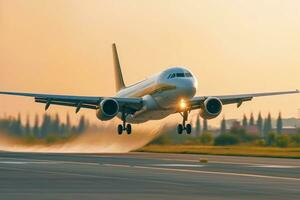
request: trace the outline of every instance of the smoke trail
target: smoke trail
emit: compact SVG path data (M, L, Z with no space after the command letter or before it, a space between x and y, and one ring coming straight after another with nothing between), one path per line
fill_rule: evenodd
M151 123L151 126L147 123L142 125L133 125L133 131L130 136L125 133L118 135L116 131L116 123L114 122L108 123L104 128L99 131L88 131L76 137L65 142L59 142L51 144L29 144L23 139L3 134L0 134L0 150L6 151L23 152L40 152L63 153L124 153L135 150L147 144L148 143L160 134L163 126L159 124L165 124L160 121L160 123Z

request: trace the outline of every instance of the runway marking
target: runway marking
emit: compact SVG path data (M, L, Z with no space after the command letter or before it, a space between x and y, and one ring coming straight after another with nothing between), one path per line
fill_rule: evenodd
M51 161L0 161L0 164L23 164L21 165L26 164L56 164L59 162Z
M293 166L279 165L253 165L248 167L252 167L267 168L278 168L287 169L296 168L300 168L300 166Z
M108 167L111 166L116 166L114 164L110 164L104 163L106 164L102 164L102 165L107 167L108 165ZM118 166L123 167L131 167L133 166L127 165L118 164Z
M258 163L242 162L238 162L222 161L210 161L209 158L204 158L207 159L208 163L222 164L226 164L231 165L229 164L236 165L248 165L255 166L268 165L270 164ZM161 158L160 160L174 161L187 162L199 163L200 157L199 160L182 159L178 159L174 158L176 159L166 158ZM290 165L291 167L300 168L300 165ZM270 166L272 166L271 163Z
M191 162L199 162L200 159L204 159L208 160L208 163L226 164L245 165L263 165L266 163L260 162L246 162L222 161L217 161L218 158L214 158L214 155L207 155L207 156L199 154L199 158L192 159L176 158L171 158L153 157L148 157L145 159L153 159L170 161L174 161ZM143 152L138 152L140 153L135 153L127 154L131 156L130 157L134 158L136 157L133 157L135 154L140 155L138 154L143 154L152 156L154 154L153 153ZM300 168L300 167L299 163L298 165L294 163L293 162L291 166L296 166ZM253 157L259 159L265 159L262 157ZM269 159L279 159L277 158L266 158ZM158 152L157 155L163 155L165 154L160 154ZM239 157L233 156L236 159ZM228 159L228 156L224 156L222 157L227 157ZM280 160L283 160L281 157ZM156 154L157 153L154 153L155 156ZM141 157L137 157L136 158L140 158ZM212 161L209 159L213 159ZM170 154L173 155L175 154ZM295 158L294 160L296 161ZM143 157L142 159L144 159ZM289 160L291 160L290 158Z
M16 162L19 162L21 165L21 162L23 162L23 164L42 164L46 163L51 164L71 164L88 165L100 165L100 163L92 162L87 162L69 161L54 160L40 159L29 159L21 158L23 159L15 158L7 158L5 159L18 160L22 160L22 161L0 161L0 165L1 163L8 164L19 164Z
M202 167L205 165L190 164L178 164L174 163L176 164L152 164L151 166L166 167Z
M163 171L182 172L195 173L204 174L223 175L233 176L250 177L257 178L276 179L283 180L300 181L300 178L288 177L275 176L265 175L254 174L240 173L226 172L208 171L194 170L184 169L166 168L158 167L140 166L134 165L136 166L120 165L115 164L111 164L108 166L115 167L132 167L138 169L142 169L159 170Z

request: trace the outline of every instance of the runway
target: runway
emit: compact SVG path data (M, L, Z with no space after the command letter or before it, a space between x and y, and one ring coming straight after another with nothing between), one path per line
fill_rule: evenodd
M27 153L16 153L0 152L0 199L97 199L231 199L300 199L300 160L294 159L259 158L245 157L210 156L198 155L141 153L117 154L49 154ZM207 163L199 162L200 159L207 159Z

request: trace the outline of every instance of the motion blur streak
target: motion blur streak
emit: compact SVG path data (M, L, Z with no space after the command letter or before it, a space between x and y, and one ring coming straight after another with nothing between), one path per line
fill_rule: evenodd
M3 133L0 134L0 150L4 151L25 152L40 152L63 153L125 153L139 148L143 146L159 135L161 131L162 126L157 123L154 127L152 122L150 126L143 126L135 125L135 130L134 134L128 135L127 134L119 135L115 134L115 122L111 122L106 125L101 131L94 132L92 131L88 131L74 138L64 142L59 142L51 144L42 144L40 143L36 144L28 143L23 139L10 136Z

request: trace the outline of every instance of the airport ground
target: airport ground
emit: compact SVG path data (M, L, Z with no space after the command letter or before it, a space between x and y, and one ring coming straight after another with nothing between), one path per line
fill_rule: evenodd
M300 195L300 160L296 159L218 156L179 154L138 153L118 154L64 154L18 153L0 152L0 199L76 199L231 199L298 199Z
M215 155L238 156L249 156L264 157L287 158L291 158L300 159L300 147L287 147L283 148L277 147L272 147L250 146L244 145L238 146L240 145L226 146L218 146L196 145L148 145L138 150L138 151L143 152L167 153L195 154L210 155Z

